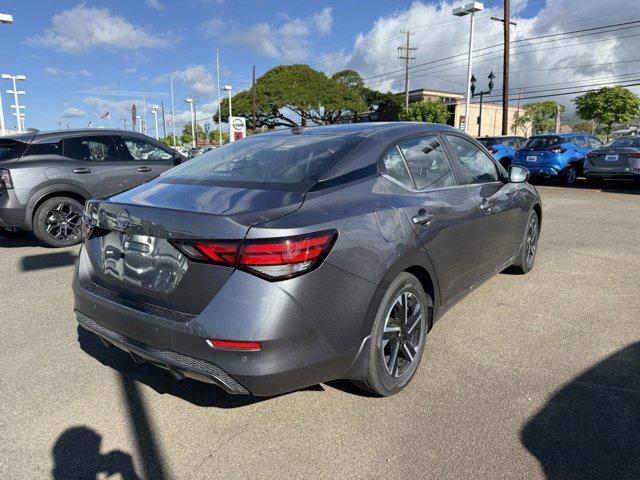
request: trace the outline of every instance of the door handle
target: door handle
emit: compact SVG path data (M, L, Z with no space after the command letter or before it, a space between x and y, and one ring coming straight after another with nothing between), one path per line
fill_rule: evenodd
M423 211L419 211L417 215L412 218L412 220L415 225L421 225L426 227L430 226L433 220L433 215L428 214Z
M91 173L91 169L84 167L80 168L75 168L73 169L73 173L80 174L86 174Z
M151 167L138 167L137 170L137 172L144 173L153 171Z

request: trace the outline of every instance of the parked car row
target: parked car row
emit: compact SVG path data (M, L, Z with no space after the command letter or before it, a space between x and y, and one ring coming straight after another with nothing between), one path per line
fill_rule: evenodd
M561 133L557 134L534 135L528 139L513 136L485 137L478 139L505 168L512 164L526 167L533 177L556 178L568 186L574 185L578 178L584 176L590 185L599 186L606 179L621 179L634 180L640 183L640 137L635 136L619 137L605 145L593 135L581 133Z

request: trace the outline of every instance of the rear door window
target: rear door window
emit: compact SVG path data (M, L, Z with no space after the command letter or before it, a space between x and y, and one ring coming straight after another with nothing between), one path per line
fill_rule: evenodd
M79 137L63 139L63 153L65 157L83 161L96 162L120 160L121 158L114 142L111 136L93 136L89 137Z
M440 138L436 135L419 137L400 144L399 147L404 157L416 187L419 190L439 188L456 185L456 181L449 161L443 148Z
M22 142L17 141L8 139L0 139L0 160L6 160L11 159L20 158L24 152L26 148L26 144Z
M462 137L456 135L446 134L445 137L448 144L455 154L459 162L463 183L467 184L488 183L500 181L500 176L496 165L491 157L486 154L472 142Z
M34 156L41 155L56 156L61 155L61 141L57 140L55 141L49 142L33 143L29 145L24 155L25 156Z
M130 138L124 137L123 140L126 150L125 155L129 154L134 161L157 161L162 160L169 161L173 159L173 155L160 147L149 142L135 138Z

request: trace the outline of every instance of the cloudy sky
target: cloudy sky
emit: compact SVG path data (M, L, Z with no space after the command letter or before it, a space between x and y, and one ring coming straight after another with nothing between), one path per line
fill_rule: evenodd
M25 74L27 125L45 130L58 128L58 122L71 127L85 127L90 120L96 125L101 114L111 111L113 126L131 125L131 105L142 109L142 91L148 104L164 102L167 113L171 107L169 79L174 78L176 121L180 126L190 118L184 97L198 95L198 118L211 117L215 112L215 51L220 50L222 84L231 84L235 91L250 87L251 67L255 63L258 75L279 64L307 63L328 73L345 68L358 70L372 89L399 91L403 88L403 69L396 48L405 41L401 31L411 30L411 44L416 47L411 88L433 88L452 91L464 91L469 20L452 16L451 9L464 2L341 0L318 2L251 0L142 0L78 1L5 0L0 10L14 15L14 25L0 25L0 73ZM511 91L514 102L519 93L523 101L536 101L547 94L563 94L553 98L569 104L570 92L617 82L629 85L640 82L640 4L619 0L512 0L514 14ZM477 17L474 72L482 88L490 71L497 73L495 92L500 92L502 26L489 18L501 14L502 1L489 1ZM2 95L8 126L14 125L8 111L10 103L7 93Z

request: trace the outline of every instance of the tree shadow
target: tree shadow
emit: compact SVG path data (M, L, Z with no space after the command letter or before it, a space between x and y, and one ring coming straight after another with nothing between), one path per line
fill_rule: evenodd
M82 350L103 364L119 372L124 378L145 384L160 394L168 394L202 407L233 408L243 407L276 397L257 397L249 395L232 395L213 385L187 378L179 381L173 378L170 373L156 366L149 364L135 364L127 353L117 348L108 348L101 342L98 336L78 326L78 341ZM302 390L307 391L325 391L319 384Z
M20 269L25 272L54 268L59 268L74 265L77 259L77 255L67 251L60 252L23 256L20 262Z
M132 457L128 454L119 450L110 451L104 454L100 453L102 437L93 430L85 426L77 426L65 430L57 439L52 449L54 465L52 471L52 479L57 480L95 480L105 475L109 477L118 473L123 480L139 480L140 478L135 471Z
M523 428L520 436L522 444L538 459L548 479L552 480L579 479L604 479L635 480L640 478L640 341L615 353L564 386L552 396L545 406Z

